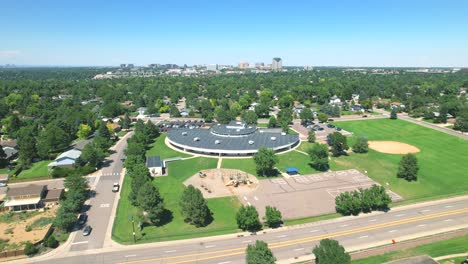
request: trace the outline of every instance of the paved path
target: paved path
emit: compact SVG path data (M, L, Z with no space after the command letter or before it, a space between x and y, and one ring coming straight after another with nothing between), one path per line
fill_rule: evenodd
M468 251L464 253L454 254L443 256L437 257L433 259L437 261L448 259L451 258L466 257L468 260Z
M291 263L295 261L306 261L312 259L311 250L322 238L333 238L339 240L348 251L352 252L368 248L391 244L393 238L397 243L419 237L456 230L468 227L468 195L439 201L433 201L394 208L387 213L379 212L353 217L346 217L301 225L280 228L273 230L266 230L255 235L245 233L211 237L128 246L118 246L110 248L94 249L66 253L57 255L49 259L28 259L15 262L20 263L45 263L49 264L62 263L194 263L243 263L245 258L245 249L247 245L253 243L258 239L268 242L280 263Z

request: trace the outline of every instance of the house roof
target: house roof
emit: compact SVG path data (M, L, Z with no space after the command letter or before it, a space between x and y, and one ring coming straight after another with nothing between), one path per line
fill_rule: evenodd
M74 149L79 150L83 150L85 146L91 142L93 138L88 138L90 139L86 139L78 141L71 145Z
M11 197L29 195L41 195L44 189L45 189L45 185L40 185L30 184L25 186L19 187L14 187L10 188L7 192L7 197Z
M428 256L415 256L417 257L413 257L402 259L389 262L386 263L388 264L435 264L438 262Z
M14 156L15 156L18 152L19 151L11 147L3 147L3 149L6 155L6 159L9 159Z
M68 157L64 157L59 160L57 160L48 164L48 167L54 167L61 166L74 165L76 160Z
M12 139L8 140L0 140L0 145L4 147L10 147L14 148L17 147L17 141L15 140L11 140Z
M149 156L151 157L147 157L146 162L146 166L149 167L162 167L162 162L160 156Z
M58 200L62 197L64 189L52 189L52 190L48 190L48 191L44 199L45 201L50 200Z
M0 181L7 181L9 178L9 174L0 174Z
M81 150L71 149L59 155L55 160L58 160L64 158L76 159L80 157L81 153Z

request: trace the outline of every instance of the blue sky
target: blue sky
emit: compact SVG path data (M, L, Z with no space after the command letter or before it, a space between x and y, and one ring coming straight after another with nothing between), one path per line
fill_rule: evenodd
M144 65L151 63L204 64L237 64L240 60L271 63L272 57L281 56L285 65L339 66L444 66L455 67L468 66L468 0L424 1L399 0L349 1L273 1L238 0L232 1L184 1L88 1L16 0L0 2L0 64L13 63L19 65L117 65L121 63Z

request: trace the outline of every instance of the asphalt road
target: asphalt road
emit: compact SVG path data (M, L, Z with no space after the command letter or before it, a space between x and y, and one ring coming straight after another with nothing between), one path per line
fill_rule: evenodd
M322 238L333 238L339 240L349 251L377 246L392 243L392 238L396 241L432 234L468 227L468 197L463 199L445 201L435 204L427 204L410 206L403 209L397 209L384 213L371 214L359 217L346 217L307 225L292 227L241 237L234 235L193 240L168 242L112 248L106 248L99 251L68 252L67 257L50 259L40 263L181 263L215 263L219 264L238 263L244 263L246 246L258 239L268 242L278 260L291 262L298 258L310 256L311 250Z
M126 136L115 145L113 149L113 153L105 160L104 167L95 175L97 175L91 197L87 202L87 206L85 206L88 217L87 224L92 227L92 233L88 236L83 236L82 231L79 230L72 239L70 251L81 251L91 249L98 249L103 247L104 241L106 236L107 230L111 216L112 207L116 199L117 193L112 192L113 182L119 182L123 166L122 158L124 157L123 151L127 145Z

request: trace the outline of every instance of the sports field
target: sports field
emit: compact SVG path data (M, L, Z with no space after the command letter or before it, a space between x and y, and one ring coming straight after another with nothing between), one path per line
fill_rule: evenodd
M361 171L367 171L370 177L385 186L389 187L395 192L407 199L414 199L468 193L468 141L437 131L401 120L377 119L362 121L349 121L336 123L342 128L355 134L355 136L364 135L370 140L380 140L404 142L419 148L420 152L416 153L420 168L417 182L408 182L402 179L398 179L396 175L399 161L403 155L397 154L386 154L371 150L366 154L352 154L343 157L333 158L331 166L333 170L340 169L355 168ZM351 147L355 138L349 138L348 142Z

